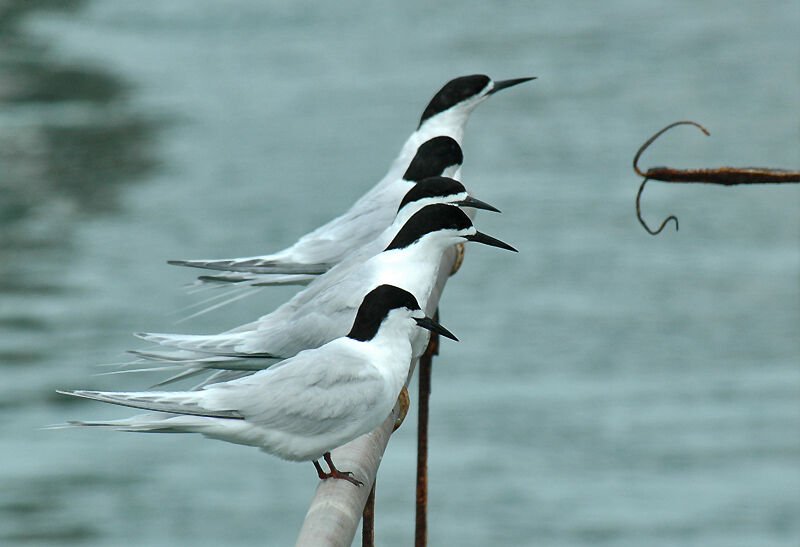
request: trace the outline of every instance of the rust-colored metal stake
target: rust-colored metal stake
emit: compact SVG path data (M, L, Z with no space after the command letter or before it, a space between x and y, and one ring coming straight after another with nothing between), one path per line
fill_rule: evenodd
M377 476L376 479L373 483L372 488L365 504L362 516L362 547L374 547L374 513L375 491L375 484L377 480Z
M642 218L640 204L642 192L648 180L654 180L673 183L700 183L730 186L742 184L767 184L796 183L800 182L800 171L794 171L779 169L756 167L726 167L712 168L678 169L667 167L653 167L644 172L638 166L638 161L642 153L662 134L672 128L679 125L692 125L698 128L707 135L711 135L707 129L698 123L691 121L678 121L667 126L655 134L640 147L633 160L633 168L636 173L644 178L637 193L635 203L637 218L646 231L652 235L656 235L661 232L669 221L673 220L677 231L679 226L677 216L671 215L666 218L656 230L651 229Z
M415 547L425 547L427 538L427 466L429 399L431 391L431 383L432 357L438 353L439 335L432 332L427 349L419 361L418 374L419 384L418 407L418 440L416 491L416 512ZM439 319L438 308L435 314L435 321Z

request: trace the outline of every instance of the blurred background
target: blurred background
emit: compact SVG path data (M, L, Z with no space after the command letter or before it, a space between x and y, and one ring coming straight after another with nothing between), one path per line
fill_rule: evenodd
M502 208L503 215L480 214L476 225L521 249L519 255L473 246L441 300L441 320L462 342L444 342L434 365L430 451L430 545L618 545L789 546L800 542L800 190L796 185L736 187L650 184L643 195L643 215L653 226L674 212L682 226L650 237L633 216L638 179L631 170L631 157L644 140L669 122L690 118L710 128L710 138L691 127L676 128L647 151L640 165L706 166L737 165L800 168L800 4L793 0L765 2L405 2L396 6L256 0L0 1L0 475L0 543L102 545L284 545L293 543L318 480L311 465L284 462L253 449L190 436L146 436L94 430L42 430L51 423L127 416L131 411L58 396L55 388L144 389L164 375L98 376L102 364L127 360L124 350L140 347L131 331L219 332L269 312L292 295L294 288L271 290L178 325L200 297L184 290L196 272L165 265L166 259L241 256L276 250L341 212L382 176L434 92L454 76L481 72L498 79L538 75L538 80L495 95L473 113L464 142L464 180L477 197ZM415 419L395 433L378 475L376 534L379 545L411 544L413 538Z

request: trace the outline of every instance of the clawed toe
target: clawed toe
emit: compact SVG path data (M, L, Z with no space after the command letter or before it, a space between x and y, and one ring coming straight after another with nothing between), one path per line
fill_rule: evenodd
M354 473L347 471L341 471L336 468L333 463L329 452L327 452L322 455L329 467L330 471L326 473L317 461L313 462L318 473L318 477L322 480L329 478L343 479L357 486L363 486L362 482L354 478Z

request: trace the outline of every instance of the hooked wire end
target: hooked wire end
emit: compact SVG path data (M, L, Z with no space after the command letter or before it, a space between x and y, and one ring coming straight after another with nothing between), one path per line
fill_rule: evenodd
M645 178L642 182L637 193L635 204L637 217L640 223L649 234L656 235L662 231L670 220L674 220L676 231L679 231L679 224L678 219L675 215L671 215L666 218L656 230L652 230L645 222L641 214L640 201L641 195L645 186L649 179Z

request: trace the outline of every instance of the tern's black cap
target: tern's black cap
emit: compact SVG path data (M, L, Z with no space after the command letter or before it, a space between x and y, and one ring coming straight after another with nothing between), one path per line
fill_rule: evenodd
M469 98L479 95L481 91L487 87L491 80L489 76L478 74L473 75L464 76L453 79L446 84L436 93L427 106L422 115L420 121L420 126L428 119L440 113Z
M358 310L351 330L347 336L352 339L363 341L371 340L377 332L382 322L391 310L401 308L406 308L410 310L418 310L420 307L415 297L409 292L394 286L385 284L377 287L368 293L364 298Z
M473 226L468 216L456 206L445 204L432 204L422 208L409 218L385 250L401 249L409 246L427 234L443 230L466 230Z
M465 193L466 189L460 182L448 177L435 176L426 178L418 182L406 194L402 200L398 209L402 209L407 204L427 198L445 197Z
M426 178L441 175L446 168L453 166L460 166L463 162L463 155L461 147L454 139L448 136L437 136L421 144L403 176L405 180L416 182Z

